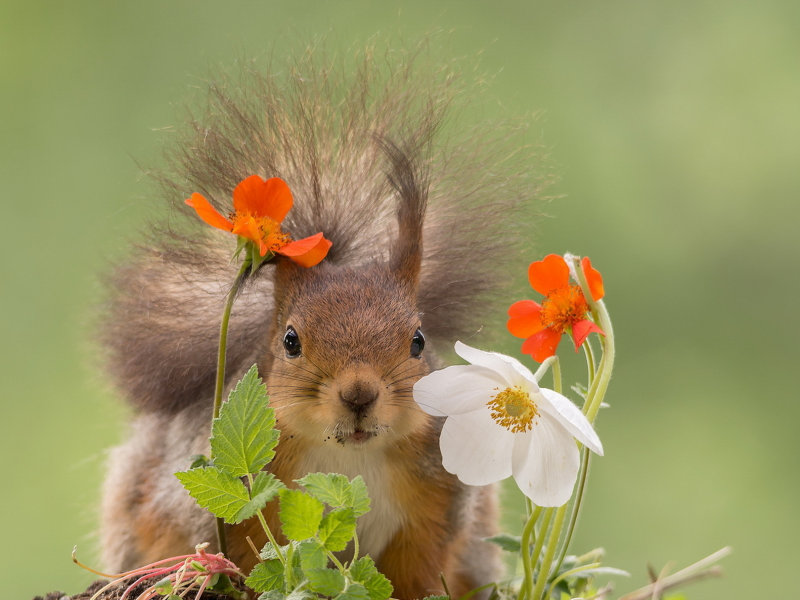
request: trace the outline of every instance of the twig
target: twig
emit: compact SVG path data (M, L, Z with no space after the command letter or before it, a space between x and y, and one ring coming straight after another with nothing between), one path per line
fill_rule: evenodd
M649 600L654 597L655 590L661 593L682 585L711 577L719 577L722 573L722 569L714 564L731 553L731 547L726 547L674 574L664 578L619 598L619 600Z

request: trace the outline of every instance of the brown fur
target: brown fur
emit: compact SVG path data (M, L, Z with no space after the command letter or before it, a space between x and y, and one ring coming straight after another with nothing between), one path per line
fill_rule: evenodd
M278 76L245 69L236 87L227 77L209 84L210 98L205 119L191 119L189 130L173 148L170 160L174 173L157 175L168 199L186 216L181 201L197 190L226 212L233 187L247 175L280 176L290 184L296 202L284 226L296 238L322 231L334 242L328 259L308 270L283 259L266 267L250 280L236 301L229 332L228 387L255 361L266 381L282 435L271 470L288 485L311 470L335 470L350 476L363 475L373 498L373 510L360 520L359 537L395 586L395 597L412 599L441 591L440 572L456 596L497 576L497 551L479 539L493 532L497 505L491 488L470 488L443 470L437 443L442 422L427 415L412 401L412 384L440 363L434 353L473 331L514 243L513 226L521 202L537 194L543 179L508 169L519 160L530 170L529 153L519 151L511 161L503 133L476 130L442 143L442 128L457 91L451 69L436 71L405 54L383 65L367 54L352 71L309 52ZM219 318L236 266L229 263L232 239L198 227L192 214L187 222L154 229L148 244L115 273L104 337L109 368L124 395L140 412L129 441L112 452L103 508L103 546L109 569L121 570L190 550L195 543L213 540L213 524L180 487L172 472L186 468L191 454L207 453ZM244 536L263 544L265 536L255 520L229 529L230 557L245 569L255 560ZM292 359L283 350L283 335L291 325L302 343L301 355ZM420 359L409 354L416 328L423 330L429 344ZM264 511L270 526L279 529L273 504Z

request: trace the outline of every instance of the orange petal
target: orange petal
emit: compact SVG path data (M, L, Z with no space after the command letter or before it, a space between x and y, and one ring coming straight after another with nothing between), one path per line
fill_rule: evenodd
M548 358L555 355L557 347L561 338L561 334L551 329L545 329L530 337L522 344L522 352L525 354L530 354L534 360L541 363Z
M190 198L185 200L186 204L194 209L202 220L213 227L229 232L233 230L233 224L216 210L205 197L198 193L194 193Z
M524 300L512 304L508 311L510 317L507 323L507 327L510 333L516 337L525 339L542 330L546 327L541 321L541 306L533 301L529 300Z
M534 290L546 296L552 291L556 289L565 287L569 285L569 269L563 257L555 254L550 254L541 261L534 262L529 267L528 273L530 284Z
M295 262L305 267L313 267L324 259L333 243L325 238L321 232L313 236L288 243L279 250L277 252L288 257Z
M601 328L600 328L593 322L589 319L576 322L572 329L572 334L574 339L576 352L578 352L579 348L593 331L594 332L605 335Z
M238 220L232 230L233 233L246 238L257 244L263 243L261 239L261 234L254 217L248 217L250 218Z
M604 288L601 274L591 266L591 262L588 257L584 257L581 261L581 266L584 272L592 296L595 301L602 299L604 295Z
M259 175L251 175L238 184L233 193L233 204L237 213L248 213L257 217L267 217L279 223L283 221L293 204L292 194L287 184L279 178L271 178L265 181Z

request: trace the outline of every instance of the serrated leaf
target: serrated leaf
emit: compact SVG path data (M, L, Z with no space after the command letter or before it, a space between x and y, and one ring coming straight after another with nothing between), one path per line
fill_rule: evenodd
M213 423L211 445L215 465L232 475L238 477L260 472L264 466L272 460L280 433L274 428L276 423L274 411L269 405L266 389L258 375L257 367L254 365L230 393L228 401L222 405L219 416Z
M255 477L250 493L250 500L240 509L235 517L239 523L253 516L265 507L268 502L272 500L285 485L272 474L262 471Z
M353 498L351 506L353 508L355 516L358 517L370 511L370 499L368 495L367 487L362 477L359 475L352 480L351 484L352 486Z
M279 560L269 560L256 564L250 575L244 583L250 588L257 592L267 592L273 590L282 590L284 585L284 568L282 564Z
M315 540L307 540L300 543L298 547L299 563L301 568L304 572L313 569L322 569L326 567L328 563L328 559L322 546Z
M348 587L346 592L344 592L336 596L336 600L367 600L369 597L368 593L365 587L358 583L351 583Z
M284 535L291 540L302 541L315 536L319 530L324 506L319 500L298 490L283 489L279 492L280 496L280 510L279 515Z
M482 540L495 544L506 551L515 553L521 550L521 536L514 536L506 533L502 533L491 537L484 538Z
M393 590L392 584L384 575L378 572L373 560L369 557L365 556L353 563L350 568L350 576L354 581L362 584L366 588L371 600L385 600L391 597Z
M367 493L367 489L362 477L358 476L351 481L344 476L339 474L312 473L303 478L296 481L305 487L310 494L334 508L353 508L357 517L369 511L370 501Z
M174 473L192 497L196 499L199 505L217 516L232 524L239 523L236 519L239 512L249 501L248 491L240 479L232 476L216 467L206 467Z
M338 595L344 588L345 584L345 580L342 574L336 569L324 569L312 569L305 572L307 578L309 583L309 589L316 593L332 597Z
M315 598L313 594L305 589L303 586L299 586L290 593L286 598L286 600L309 600Z
M352 508L341 508L332 511L323 518L319 528L319 538L327 550L334 552L342 551L353 538L356 530L356 518Z
M271 590L264 593L259 596L258 600L285 600L287 595L278 590Z

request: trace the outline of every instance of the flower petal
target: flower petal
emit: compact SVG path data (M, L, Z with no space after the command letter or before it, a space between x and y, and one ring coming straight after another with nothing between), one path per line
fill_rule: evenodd
M540 392L544 399L536 398L537 406L542 412L557 420L562 426L568 430L573 437L599 455L603 455L602 445L597 434L579 408L564 396L552 390L541 388Z
M469 485L486 485L509 477L512 472L511 461L515 435L496 423L491 417L487 408L468 413L449 417L443 427L440 439L443 466L449 472L457 475L462 482Z
M536 261L529 266L528 274L530 284L534 290L546 296L552 291L569 285L569 269L563 257L555 254L549 254L541 261Z
M511 357L493 352L488 352L477 349L457 341L455 344L455 351L459 356L473 365L477 365L491 370L497 373L504 386L527 386L529 381L533 381L532 375L528 381L521 373L530 372L518 361ZM517 363L518 367L514 364Z
M290 190L286 182L279 178L271 178L265 181L259 175L252 175L239 183L233 192L233 203L236 213L247 213L257 217L267 217L279 223L283 221L293 204L293 198Z
M200 218L206 223L216 228L229 232L233 230L233 224L216 210L205 197L198 193L193 193L191 198L184 200L187 205L194 208Z
M588 257L584 257L581 261L581 266L583 270L592 296L596 302L604 297L604 288L601 274L591 266L591 262Z
M528 300L524 300L512 304L508 311L510 317L507 323L507 327L510 333L516 337L525 339L547 327L541 322L541 313L542 307L534 301Z
M313 267L324 259L333 243L325 238L321 232L310 237L288 243L276 252L285 256L287 256L295 262L305 267Z
M601 328L600 328L592 321L587 319L578 322L573 326L572 333L574 339L576 352L578 352L579 348L590 334L590 333L595 332L602 335L605 335Z
M433 372L417 381L413 387L413 398L426 413L436 416L445 416L458 415L486 408L489 401L497 393L495 389L499 386L506 387L507 383L495 371L481 366L471 365L457 365Z
M521 491L538 506L549 507L561 506L567 502L571 496L579 468L580 462L579 452L571 433L545 412L538 419L531 431L516 434L512 460L513 475Z
M523 344L521 350L525 354L530 354L534 360L541 363L548 358L555 355L559 343L561 339L562 334L550 329L545 329L528 338Z

